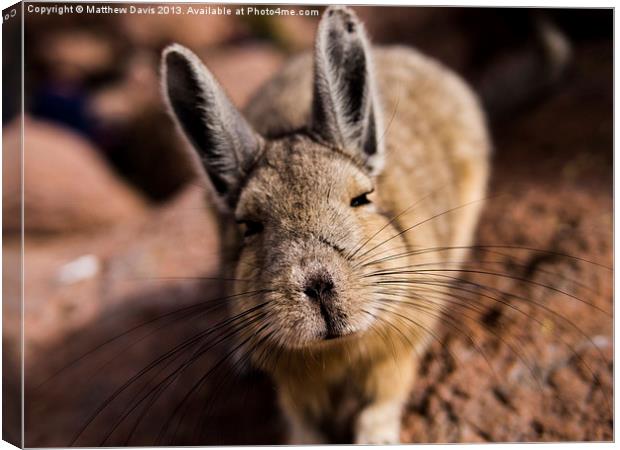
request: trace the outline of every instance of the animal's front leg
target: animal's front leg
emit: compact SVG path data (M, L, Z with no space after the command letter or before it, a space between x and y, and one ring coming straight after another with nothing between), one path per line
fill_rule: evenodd
M304 417L303 411L304 409L300 400L301 395L297 395L297 402L293 400L295 397L291 395L289 390L280 390L279 401L288 425L288 439L287 444L292 445L318 445L327 443L325 436L311 423Z
M360 411L354 423L354 442L358 444L395 444L400 443L401 420L402 412L414 380L417 367L417 358L407 350L397 358L387 358L380 364L375 364L370 373L370 386L374 386L371 390L373 400Z
M287 415L287 419L289 426L288 445L320 445L328 443L324 436L312 426L306 423L295 416Z
M354 436L356 444L396 444L400 443L400 436L402 405L402 400L371 404L360 412L355 425Z

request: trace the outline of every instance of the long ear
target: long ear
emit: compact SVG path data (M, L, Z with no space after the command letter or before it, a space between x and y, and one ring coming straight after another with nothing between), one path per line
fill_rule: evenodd
M172 115L196 151L201 165L216 191L231 208L236 202L240 185L259 150L262 140L232 104L218 83L196 55L184 47L174 43L163 51L161 72L163 83L163 93Z
M328 142L354 153L361 158L372 172L380 171L383 158L383 150L378 134L382 126L380 105L378 101L374 83L374 76L368 40L363 26L353 11L344 7L330 7L325 12L319 26L315 45L314 92L311 126L312 131Z

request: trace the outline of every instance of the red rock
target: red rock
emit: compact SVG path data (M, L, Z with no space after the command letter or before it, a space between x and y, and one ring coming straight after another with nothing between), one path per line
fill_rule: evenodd
M236 17L220 15L188 15L184 14L178 15L170 14L128 15L121 16L124 31L132 41L141 46L156 48L176 42L198 51L206 47L224 43L231 39L245 34L245 27ZM186 8L187 4L178 7ZM190 5L198 7L200 5Z
M94 228L109 227L141 215L145 208L144 201L117 176L113 174L95 148L83 138L70 131L58 126L28 118L25 122L24 163L24 228L27 233L73 233ZM5 233L19 231L19 193L20 153L10 152L6 156L3 172L5 189L3 195L5 219L4 226ZM15 122L4 130L7 146L18 146L20 135L19 125Z
M205 206L204 194L193 186L160 209L151 210L138 219L117 223L115 228L104 231L52 239L26 238L25 269L28 278L25 287L25 322L27 329L25 335L27 347L33 356L38 350L104 315L106 309L125 305L130 308L136 305L125 304L129 299L149 293L149 308L163 309L178 301L156 294L175 288L178 297L193 296L197 288L202 286L199 279L192 278L214 273L217 269L217 236L212 218ZM67 280L63 275L70 264L78 263L86 256L97 263L95 268L76 280ZM8 252L9 257L20 250L16 248ZM174 229L174 237L168 234Z
M271 46L259 44L250 44L241 46L223 47L202 52L200 56L207 67L214 74L234 103L240 108L246 104L252 94L277 71L284 61L284 55Z

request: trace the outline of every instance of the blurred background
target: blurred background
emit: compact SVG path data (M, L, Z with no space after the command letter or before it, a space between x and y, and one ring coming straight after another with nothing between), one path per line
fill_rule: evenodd
M184 374L157 399L129 407L167 374L164 367L133 391L116 397L83 431L80 426L129 378L168 348L216 321L221 311L167 321L165 328L157 317L222 293L221 284L205 278L217 276L219 262L215 221L205 204L201 181L194 176L181 141L164 109L159 92L159 55L165 46L176 41L195 51L219 80L239 108L292 55L312 48L318 17L243 16L87 15L40 16L25 14L24 206L25 256L26 446L67 446L75 436L79 445L154 444L163 422L172 424L160 442L173 444L282 443L285 433L269 381L259 374L239 374L228 391L208 381L177 411L174 406L208 365L217 361L217 348ZM479 242L542 248L612 266L613 56L613 11L609 9L568 9L404 7L355 7L375 44L413 46L461 74L476 90L488 115L494 146L491 192L511 195L510 201L490 199L480 227ZM529 270L518 275L534 280L546 266L596 287L596 294L589 293L588 305L561 303L561 315L575 321L585 334L558 327L551 340L542 329L491 304L479 319L500 326L504 337L521 332L519 346L532 352L535 369L543 374L543 386L507 376L517 363L514 356L493 334L480 332L481 345L488 345L503 382L474 383L481 358L453 368L444 346L434 346L406 412L403 440L414 442L612 440L613 415L604 405L611 399L611 320L590 306L611 310L611 272L525 252ZM19 151L19 121L19 90L3 90L3 231L5 267L5 296L19 297ZM6 34L2 60L6 80L19 60L18 34ZM466 352L467 340L446 330L446 340L456 354ZM5 340L17 343L19 326L5 326ZM100 345L127 330L134 330L105 346ZM19 308L13 308L8 317L18 318Z

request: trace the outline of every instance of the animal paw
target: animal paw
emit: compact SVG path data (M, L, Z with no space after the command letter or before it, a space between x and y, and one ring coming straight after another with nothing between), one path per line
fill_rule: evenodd
M362 411L356 423L355 440L356 444L400 444L400 415L401 409L399 404L390 404L375 405Z
M387 426L379 426L361 430L358 432L355 438L355 444L379 445L400 444L400 432L399 427Z

